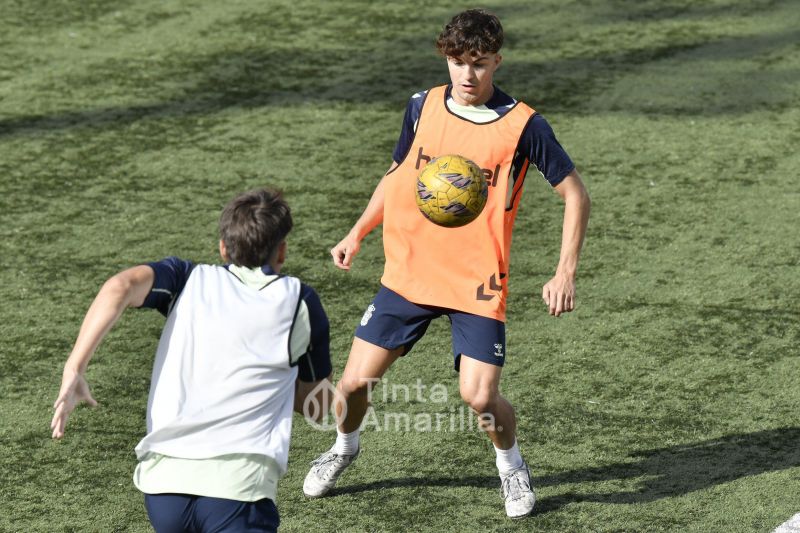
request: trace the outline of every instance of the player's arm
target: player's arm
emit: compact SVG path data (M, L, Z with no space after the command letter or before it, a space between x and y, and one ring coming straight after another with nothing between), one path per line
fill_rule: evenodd
M384 183L387 178L385 174L372 194L367 206L364 211L348 234L330 250L335 266L345 270L349 270L353 260L360 249L360 244L364 237L383 221L384 205L385 200ZM387 172L387 175L399 165L394 161Z
M590 199L585 187L577 171L573 170L554 188L565 202L560 257L555 275L543 286L542 297L551 315L558 316L562 313L572 311L575 305L575 280L579 257L587 227L590 210Z
M393 163L376 188L366 208L356 223L344 239L331 249L334 264L341 269L349 270L353 260L360 248L360 244L364 237L383 221L385 195L384 184L387 175L393 171L405 158L409 151L416 133L416 128L426 96L428 91L423 91L412 96L407 105L399 138L393 153Z
M77 405L84 401L93 407L97 404L90 392L88 384L84 376L89 362L95 351L105 336L118 320L124 310L129 307L138 307L143 304L154 282L154 271L150 266L142 265L122 271L106 281L98 293L86 314L73 349L65 364L60 390L54 405L55 413L51 422L52 438L59 438L63 436L66 423L71 413Z
M333 395L335 388L331 381L332 377L332 373L321 380L308 382L302 380L298 378L296 382L294 404L294 411L317 422L319 422L323 420L333 404Z
M318 295L310 286L303 284L301 291L301 296L305 305L300 318L307 321L307 327L308 335L306 343L308 347L306 352L298 362L298 375L295 386L294 411L318 422L322 421L332 407L334 387L331 383L332 373L332 364L330 354L330 324L326 313Z

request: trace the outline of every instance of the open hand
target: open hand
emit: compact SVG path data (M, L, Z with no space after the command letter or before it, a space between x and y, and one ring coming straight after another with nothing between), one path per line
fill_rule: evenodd
M63 437L66 424L71 413L80 402L85 402L93 408L98 404L91 394L88 383L83 375L79 372L72 370L65 369L63 375L61 388L58 396L54 404L55 412L50 426L52 430L52 438L59 438Z

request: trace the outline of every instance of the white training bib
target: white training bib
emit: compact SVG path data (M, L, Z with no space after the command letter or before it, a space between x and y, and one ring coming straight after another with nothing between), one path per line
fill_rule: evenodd
M299 279L285 276L276 277L260 289L250 288L222 266L199 265L194 269L167 320L156 354L147 412L147 436L135 447L139 460L148 452L186 459L202 459L231 454L262 454L275 460L283 473L287 467L295 384L297 355L305 352L291 346L294 324L301 306Z

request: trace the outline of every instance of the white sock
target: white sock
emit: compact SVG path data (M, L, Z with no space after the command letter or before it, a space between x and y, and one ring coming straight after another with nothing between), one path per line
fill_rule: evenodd
M516 440L510 449L504 450L495 447L496 455L496 465L500 474L506 474L523 467L523 460L518 447Z
M333 449L334 452L339 455L354 455L359 449L359 442L360 430L358 429L351 433L341 433L337 427L337 437Z

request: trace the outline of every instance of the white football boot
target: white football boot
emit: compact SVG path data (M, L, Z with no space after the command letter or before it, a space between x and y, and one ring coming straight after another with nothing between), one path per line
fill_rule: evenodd
M522 467L507 474L501 474L501 492L504 500L507 516L513 519L522 518L528 515L532 512L536 501L536 497L530 481L530 473L527 464L523 462Z
M317 498L325 495L333 488L342 472L356 459L361 450L352 455L344 455L336 454L332 449L324 453L311 463L312 466L304 480L303 491L306 496L310 498Z

